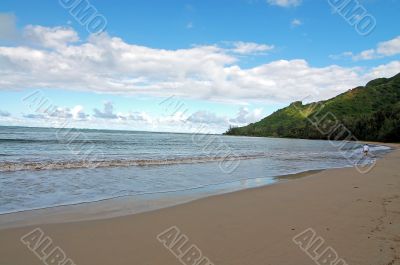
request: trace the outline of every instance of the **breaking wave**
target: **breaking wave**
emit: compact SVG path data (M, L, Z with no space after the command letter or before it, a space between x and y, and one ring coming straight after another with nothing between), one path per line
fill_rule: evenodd
M187 164L230 161L254 159L270 156L264 153L263 154L241 155L216 156L212 157L200 157L184 158L162 159L140 159L108 160L101 160L97 161L89 160L59 161L22 162L0 162L0 172L28 171L29 170L35 171L42 170L54 170L71 169L94 168L126 167L135 166L159 166L164 165Z

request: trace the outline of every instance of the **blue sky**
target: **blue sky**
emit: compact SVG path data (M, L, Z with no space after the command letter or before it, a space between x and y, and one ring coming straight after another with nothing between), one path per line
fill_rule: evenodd
M170 131L187 131L188 120L194 127L206 123L211 132L222 132L230 125L242 125L255 121L295 100L305 99L316 100L326 99L377 77L389 77L400 72L400 41L399 22L400 1L391 0L348 1L348 5L363 8L353 18L357 22L367 15L377 24L369 34L363 36L357 29L357 23L352 25L331 5L333 1L307 0L178 0L131 1L63 0L93 7L107 20L105 32L93 36L79 17L74 16L57 1L35 1L3 0L0 5L0 112L0 125L53 126L56 119L69 119L72 127ZM56 113L37 113L20 99L38 90L60 110ZM171 96L188 110L184 113L168 113L160 102Z

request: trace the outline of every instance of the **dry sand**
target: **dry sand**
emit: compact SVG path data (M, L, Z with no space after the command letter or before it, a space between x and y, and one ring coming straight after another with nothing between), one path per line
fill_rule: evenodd
M353 168L326 170L310 176L264 187L209 197L185 204L150 212L109 219L39 225L45 234L52 238L54 246L60 246L76 265L123 265L156 265L183 264L156 239L157 234L172 226L178 227L189 239L187 247L194 243L215 265L289 265L315 264L313 260L292 241L293 237L308 228L312 229L326 241L317 252L330 246L350 265L389 265L400 264L400 150L395 150L377 163L376 167L369 174L360 174ZM0 230L0 265L31 265L45 264L20 241L20 237L36 227L23 227ZM42 216L45 224L46 216Z

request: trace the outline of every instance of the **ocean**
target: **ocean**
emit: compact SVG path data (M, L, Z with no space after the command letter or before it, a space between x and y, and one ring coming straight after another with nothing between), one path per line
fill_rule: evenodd
M10 127L0 127L0 214L65 205L75 204L129 196L136 196L152 194L178 194L182 192L199 193L207 190L212 193L217 193L265 185L278 181L277 176L292 174L313 170L354 166L354 159L348 159L349 154L362 160L361 145L354 142L341 143L315 140L239 137L215 135L163 133L127 131ZM391 148L372 144L371 149L374 159L388 152ZM367 158L363 163L373 163L372 158Z

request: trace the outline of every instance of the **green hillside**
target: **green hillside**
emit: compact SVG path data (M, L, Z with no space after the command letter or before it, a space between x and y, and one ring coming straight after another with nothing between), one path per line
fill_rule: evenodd
M346 139L350 134L359 140L400 142L400 74L397 75L391 78L382 78L371 81L364 87L359 87L352 89L329 100L312 103L304 105L300 102L295 102L284 108L277 111L260 121L244 127L239 127L231 128L224 134L231 135L274 137L303 138L308 139Z

